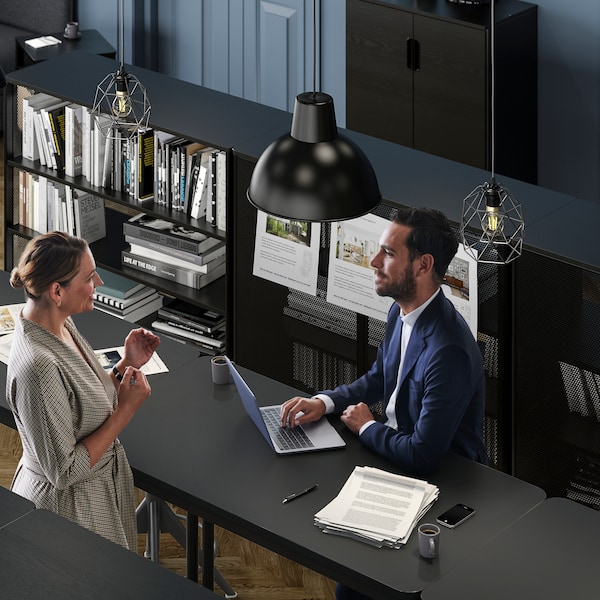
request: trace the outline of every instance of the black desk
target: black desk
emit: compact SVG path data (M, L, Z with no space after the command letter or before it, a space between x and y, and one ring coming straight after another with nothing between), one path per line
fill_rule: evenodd
M13 521L21 517L25 514L35 509L34 503L5 488L0 485L0 529Z
M0 581L2 585L2 596L8 598L26 598L30 600L45 600L49 598L72 599L120 599L145 600L186 599L207 600L219 598L216 594L105 539L51 512L44 510L35 510L6 526L0 529L0 546L2 550L2 559L0 563Z
M62 32L46 34L44 35L51 35L62 41L62 43L35 49L24 42L28 40L40 37L45 34L31 34L15 38L16 48L16 66L19 68L47 60L57 55L75 51L83 51L94 54L105 56L111 58L115 58L116 54L115 48L111 46L107 40L96 30L83 30L80 37L76 39L68 39L64 37Z
M98 349L123 345L126 335L138 325L107 314L99 310L74 316L73 318L78 328L90 343L94 349ZM162 335L160 344L157 353L171 371L196 359L199 354L198 350L189 345L181 344ZM0 270L0 304L15 304L24 302L24 295L22 290L13 290L8 283L8 273ZM14 419L6 402L3 386L0 396L0 422L15 429ZM6 379L6 365L0 361L0 381L4 387ZM151 387L157 379L167 374L156 374L148 377ZM151 396L146 402L154 401L155 397Z
M171 372L151 377L152 394L120 436L134 473L137 486L204 518L203 534L211 531L214 523L329 577L371 594L375 598L416 597L425 587L474 554L485 543L545 498L542 489L455 455L448 457L442 469L429 479L442 490L437 504L423 519L427 520L459 501L477 508L477 515L454 531L443 531L441 559L429 563L419 558L415 534L401 550L376 549L358 542L324 534L313 525L313 514L335 497L356 465L368 465L396 472L395 466L362 446L336 419L335 423L348 443L346 449L292 456L277 456L271 451L249 420L233 385L215 386L211 382L209 357L197 358L197 350L165 338L158 351ZM133 325L97 311L76 316L77 326L95 348L119 345ZM298 390L240 368L262 403L278 403L297 394ZM0 276L0 301L5 304L23 301L22 292L13 291ZM282 502L283 497L318 482L318 490L285 506ZM3 393L0 397L0 420L15 427ZM211 551L205 551L205 580L211 586ZM0 363L0 381L6 376L6 366ZM203 547L210 550L213 544L205 537ZM187 561L195 569L195 560Z
M598 561L600 554L598 543L600 536L600 513L565 498L550 498L529 512L477 551L470 559L444 575L443 580L432 584L422 592L422 600L504 600L508 599L579 600L598 597Z
M245 413L233 385L213 386L210 376L210 360L205 357L181 367L153 383L153 393L159 400L145 403L121 437L134 472L137 485L203 518L205 522L221 526L327 576L367 592L375 598L414 597L428 585L477 552L479 547L544 499L545 495L541 489L502 473L457 456L448 457L442 469L429 479L442 490L437 505L424 517L426 521L457 502L464 502L476 508L478 514L455 531L443 530L441 558L430 563L419 558L416 534L401 550L377 549L349 539L326 535L313 525L313 515L336 495L356 465L369 465L397 472L392 464L365 448L336 420L336 424L348 444L345 449L291 456L276 456L266 444ZM242 373L263 403L278 403L298 393L294 389L240 367ZM320 484L318 490L286 505L281 502L286 495L316 483Z

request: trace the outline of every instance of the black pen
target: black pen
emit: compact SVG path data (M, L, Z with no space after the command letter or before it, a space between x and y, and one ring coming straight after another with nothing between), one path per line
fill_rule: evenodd
M284 504L289 502L314 490L318 488L318 484L315 484L315 485L299 492L294 493L284 498L282 503Z

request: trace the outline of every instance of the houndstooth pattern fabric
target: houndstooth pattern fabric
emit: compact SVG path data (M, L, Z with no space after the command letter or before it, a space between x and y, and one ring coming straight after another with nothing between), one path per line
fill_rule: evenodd
M16 421L23 447L23 456L17 468L11 489L34 502L37 507L53 511L133 551L137 550L137 533L132 473L123 448L117 439L99 461L91 469L87 450L81 441L99 427L109 417L117 403L117 394L111 378L102 368L88 343L80 334L71 320L67 320L67 327L86 359L45 328L20 317L16 325L8 366L6 396Z

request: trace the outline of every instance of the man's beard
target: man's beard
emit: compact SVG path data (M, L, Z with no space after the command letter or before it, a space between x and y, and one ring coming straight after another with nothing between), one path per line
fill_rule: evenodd
M410 265L405 268L403 279L400 281L392 281L386 280L376 289L376 293L380 296L393 298L395 301L400 303L412 301L416 295L416 281L412 271L412 266Z

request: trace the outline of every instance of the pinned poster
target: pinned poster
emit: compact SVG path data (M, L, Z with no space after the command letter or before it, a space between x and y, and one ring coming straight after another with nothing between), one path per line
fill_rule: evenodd
M320 242L320 224L277 217L258 211L254 254L253 275L315 296L317 292L318 265Z
M385 321L393 300L388 297L381 297L376 294L374 286L374 270L369 264L378 251L380 237L390 221L372 214L357 218L331 224L331 236L327 296L327 302L334 304L364 315Z

